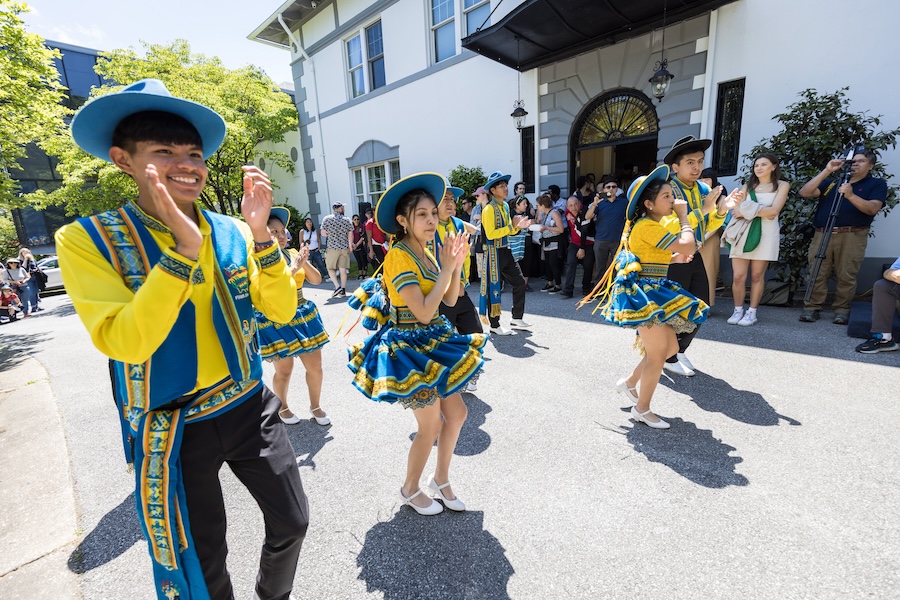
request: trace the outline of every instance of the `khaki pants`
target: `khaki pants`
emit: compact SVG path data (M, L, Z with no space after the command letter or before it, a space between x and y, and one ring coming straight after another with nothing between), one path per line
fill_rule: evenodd
M822 261L821 267L813 287L809 302L804 305L804 310L821 310L827 294L827 283L833 271L837 281L837 285L832 307L835 313L849 313L852 300L855 294L857 285L856 280L859 269L864 258L868 239L868 231L848 232L832 233ZM808 255L810 271L811 272L823 233L817 231L811 242Z
M716 297L715 290L720 268L721 252L720 247L722 234L723 230L721 228L709 236L699 251L704 263L709 284L709 306L714 306Z

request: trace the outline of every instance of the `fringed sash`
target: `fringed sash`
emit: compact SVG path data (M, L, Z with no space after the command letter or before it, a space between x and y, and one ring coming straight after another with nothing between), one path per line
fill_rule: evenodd
M500 268L497 249L508 246L508 238L504 236L493 240L484 235L484 261L486 274L482 274L480 286L479 312L483 322L488 323L490 317L499 318L501 311L501 287ZM505 203L492 201L491 204L493 208L495 230L507 227L510 223L508 208Z

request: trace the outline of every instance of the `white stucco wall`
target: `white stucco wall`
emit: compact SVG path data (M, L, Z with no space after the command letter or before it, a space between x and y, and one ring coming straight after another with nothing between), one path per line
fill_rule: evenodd
M429 65L430 30L427 25L427 18L424 1L416 0L402 0L382 12L382 28L385 58L385 69L387 83L395 82L420 71Z
M329 4L319 8L312 18L303 24L302 29L303 43L305 47L311 46L334 30L335 17L334 8L334 4Z
M340 0L336 2L337 8L338 18L341 25L345 24L372 4L371 0Z
M487 174L497 169L512 174L514 180L520 177L519 134L509 116L515 93L515 72L482 57L475 57L325 118L322 124L327 147L326 166L328 170L329 197L347 202L353 197L347 160L363 142L372 139L381 141L391 146L398 145L402 176L422 171L435 171L446 175L459 164L470 167L481 166ZM485 92L477 102L467 95L460 95L465 89L460 82L491 81L496 93Z
M311 81L312 69L305 69L303 80L304 87L310 92L316 87L318 91L319 111L324 112L347 102L349 97L348 86L345 64L344 40L337 40L321 50L311 58L315 63L316 84Z
M276 187L273 190L274 204L289 204L295 207L302 213L309 211L309 204L306 192L306 181L300 156L300 134L298 129L285 134L285 138L283 142L276 144L269 142L265 142L257 146L257 150L282 152L291 157L291 150L296 149L298 159L294 164L295 168L293 173L277 167L268 162L265 166L265 170Z
M852 110L883 116L882 128L888 129L900 126L900 106L894 93L885 93L894 85L892 72L883 58L896 56L900 47L895 24L900 21L900 3L893 0L869 0L858 4L865 12L849 15L847 3L837 0L819 0L813 9L809 3L774 0L743 0L723 7L717 11L717 29L711 37L710 50L714 55L710 89L712 93L705 117L708 135L713 135L716 105L715 95L720 82L746 77L740 151L742 156L761 139L778 132L778 125L770 119L797 100L799 91L810 88L829 93L848 85ZM877 216L873 225L875 237L869 240L867 257L897 257L900 253L900 210L896 209L887 217ZM900 150L889 150L881 154L881 160L895 177L892 183L900 183ZM850 23L843 26L844 18L864 21L864 30ZM723 178L723 182L730 190L736 184L733 178Z

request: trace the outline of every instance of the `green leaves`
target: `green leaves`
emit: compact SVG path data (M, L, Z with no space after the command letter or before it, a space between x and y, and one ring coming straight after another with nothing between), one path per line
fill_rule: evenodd
M18 196L18 185L10 178L10 171L19 170L19 159L25 157L27 144L45 139L64 128L63 118L69 111L61 104L65 89L60 83L53 59L59 56L58 52L46 48L40 36L26 32L20 15L28 10L25 4L8 0L0 0L0 208L10 208L23 205L24 201Z
M296 128L298 123L297 111L289 96L281 92L270 78L257 67L249 66L234 70L228 70L218 58L192 53L186 40L178 40L168 45L144 43L144 56L139 55L133 48L115 50L101 54L95 70L106 79L126 85L145 78L161 79L173 95L199 102L216 110L226 120L227 134L222 148L207 160L209 179L200 199L206 208L227 214L239 215L242 192L242 166L251 162L258 154L257 145L265 141L277 143L284 140L284 134ZM63 185L53 192L31 196L35 204L64 204L70 214L86 215L118 206L136 195L136 188L131 180L107 162L94 158L77 148L67 131L46 143L48 153L59 158L58 172L63 178ZM267 161L293 173L294 164L285 153L267 151L262 153ZM121 86L108 85L94 91L94 97L118 90Z
M880 131L881 116L872 116L865 112L855 113L850 111L849 88L845 87L832 93L820 93L813 89L806 89L798 94L800 100L789 106L787 111L772 118L781 125L781 131L773 136L762 140L745 155L741 175L744 182L749 178L754 158L760 153L771 152L780 158L784 176L791 186L789 197L780 215L782 239L776 272L780 280L790 282L792 293L805 283L810 237L808 231L818 200L799 198L799 189L822 170L829 160L838 156L854 145L863 145L867 148L878 151L896 147L900 128L887 131ZM898 202L898 186L888 185L887 201L882 212L886 215ZM871 175L890 181L892 177L879 162Z

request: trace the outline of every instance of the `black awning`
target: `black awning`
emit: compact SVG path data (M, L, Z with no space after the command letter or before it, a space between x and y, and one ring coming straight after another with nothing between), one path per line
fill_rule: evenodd
M607 46L644 34L662 26L664 3L667 7L667 25L703 14L737 0L526 0L499 22L462 40L463 47L515 69L525 71L568 58L599 47Z

